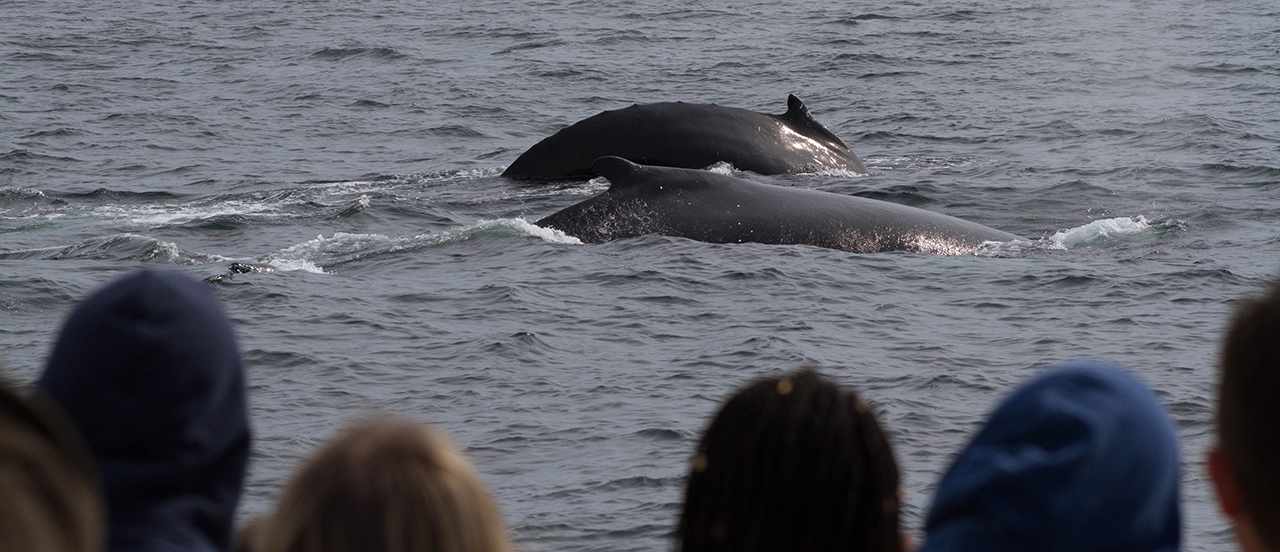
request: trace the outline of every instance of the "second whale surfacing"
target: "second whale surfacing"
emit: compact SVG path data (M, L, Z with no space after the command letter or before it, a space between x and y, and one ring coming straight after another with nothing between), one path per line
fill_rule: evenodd
M800 99L790 94L786 113L776 115L717 105L676 102L638 104L628 108L603 112L573 124L542 140L520 155L503 173L504 177L522 180L560 180L593 177L592 163L602 156L619 156L638 163L683 168L704 168L724 161L739 169L767 175L839 170L865 172L864 165L842 140L814 119Z
M600 242L651 234L667 235L714 243L804 244L860 253L911 251L941 254L965 254L974 252L983 242L1005 242L1021 239L1016 235L943 214L884 201L799 188L772 185L702 170L637 165L619 157L602 157L593 164L594 170L609 180L611 187L605 192L539 220L537 225L562 231L585 242Z

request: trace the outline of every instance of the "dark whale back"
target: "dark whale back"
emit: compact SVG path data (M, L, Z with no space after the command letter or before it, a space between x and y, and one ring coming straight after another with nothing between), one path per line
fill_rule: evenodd
M594 163L594 170L610 180L610 190L539 220L537 225L558 229L587 242L600 242L649 234L673 235L712 243L736 243L805 244L864 253L898 250L956 253L969 252L985 241L1011 241L1019 237L969 221L913 207L866 198L767 184L707 171L638 165L617 157L605 157Z
M781 174L836 169L865 170L861 162L841 139L814 120L801 100L792 95L788 99L788 110L780 115L765 114L744 109L714 105L673 102L634 105L628 108L603 112L567 127L535 144L507 168L503 176L516 179L548 180L586 178L597 175L590 167L595 159L610 155L619 156L642 164L700 169L724 161L740 169L763 174Z

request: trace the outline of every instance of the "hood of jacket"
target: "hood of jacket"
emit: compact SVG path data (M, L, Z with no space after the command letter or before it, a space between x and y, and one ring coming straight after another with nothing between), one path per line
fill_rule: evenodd
M224 550L229 547L232 525L248 463L250 443L244 372L238 347L230 322L208 285L175 271L140 270L115 280L83 300L65 322L37 387L62 406L81 432L98 463L107 503L109 549L115 551Z
M956 458L938 487L926 521L925 552L963 550L1008 551L1178 551L1181 542L1180 473L1176 432L1172 422L1152 391L1124 370L1100 363L1074 362L1051 369L1019 387L999 404L980 431Z

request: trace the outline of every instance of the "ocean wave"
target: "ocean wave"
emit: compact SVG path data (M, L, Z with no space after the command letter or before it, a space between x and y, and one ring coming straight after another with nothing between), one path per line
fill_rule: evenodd
M395 60L404 58L408 56L391 47L327 47L310 53L310 58L334 61L339 61L354 58L366 58L386 60Z
M1133 217L1119 217L1096 220L1083 225L1058 232L1046 239L1056 248L1065 249L1118 237L1127 236L1145 232L1153 228L1151 223L1145 216L1140 215Z
M498 219L482 220L469 225L439 233L423 234L411 238L405 245L409 247L442 245L482 237L511 237L524 236L537 238L548 243L571 245L582 245L581 241L577 238L569 235L560 230L540 227L522 218L506 218Z
M358 99L349 104L350 107L369 108L386 108L391 106L391 104L369 99Z
M337 232L328 236L321 234L310 240L287 247L258 259L253 262L283 271L300 270L322 274L328 273L328 269L372 258L405 253L428 247L440 246L475 239L525 236L536 238L548 243L572 245L581 245L580 240L559 230L540 227L521 218L483 220L442 232L426 233L409 237L395 238L381 234L370 234Z
M882 20L897 20L902 19L901 17L876 13L868 13L864 14L858 14L844 18L844 20L855 21Z
M1128 217L1117 217L1095 220L1082 225L1058 231L1046 237L1033 240L1016 240L1008 242L984 242L975 253L980 256L1007 257L1023 256L1034 251L1062 251L1150 232L1165 227L1179 229L1183 227L1182 221L1172 220L1153 223L1142 215Z
M249 217L239 214L219 214L207 217L198 218L176 225L178 227L190 230L233 230L239 228L247 227L252 221Z
M1175 65L1171 68L1192 74L1213 75L1225 75L1258 74L1265 72L1255 67L1233 63L1217 63L1213 64L1206 63L1194 65Z
M98 217L124 220L133 225L149 227L155 227L175 225L188 225L202 221L220 221L226 221L230 217L243 217L267 215L288 216L282 209L288 203L299 203L284 201L280 202L243 200L203 201L188 203L172 204L122 205L116 204L99 206L92 209L91 213Z
M519 51L549 47L558 46L566 44L564 40L556 38L545 40L537 40L524 42L493 52L492 55L500 55L507 54Z
M490 178L500 175L505 167L488 167L484 168L460 169L398 175L383 175L374 177L349 180L317 181L304 182L311 189L323 189L332 194L353 194L387 190L399 187Z
M376 249L394 246L397 240L381 234L369 234L336 232L330 236L318 235L313 239L287 247L263 258L260 262L274 266L306 270L315 267L311 272L324 273L321 263L333 262Z
M858 172L854 170L846 168L826 168L810 173L802 173L800 174L849 178L859 178L867 176L868 173L864 172Z
M182 198L180 194L164 191L139 191L117 190L105 188L98 188L87 192L63 192L54 194L58 197L65 199L89 199L93 200L108 199L121 199L135 201L149 201Z
M174 242L162 240L145 235L130 233L121 233L86 239L71 245L0 251L0 260L53 260L82 259L132 261L186 265L222 261L221 256L184 251Z
M429 128L426 132L435 136L446 137L469 138L482 138L487 137L485 134L468 126L457 124L448 124Z
M80 130L61 127L31 132L22 136L23 139L30 139L50 137L64 137L76 135L83 133L84 132Z
M964 166L973 162L972 158L960 156L929 156L919 155L897 156L881 156L871 155L862 159L868 170L911 170L941 168L950 168Z
M220 194L193 198L167 191L125 191L102 188L86 192L45 192L34 188L0 187L0 203L50 199L63 214L79 219L84 218L140 229L167 227L214 230L244 227L255 224L276 224L301 218L340 219L354 217L369 211L375 202L394 210L394 206L429 206L447 202L448 194L436 194L432 200L420 199L426 192L423 188L457 181L483 178L496 175L501 169L486 168L458 171L390 176L344 181L322 182L304 182L294 187L260 192ZM544 195L557 189L549 188L545 190L515 189L509 194L498 191L498 200L514 195ZM463 187L463 197L480 197L476 202L485 203L492 201L494 194ZM430 222L441 222L442 214L429 209L419 213Z
M83 161L74 157L50 155L33 152L29 150L20 148L12 149L0 154L0 161L18 164L24 164L45 163L49 164L76 163Z
M929 142L938 143L973 144L983 144L995 140L986 136L946 136L930 134L921 134L902 132L884 131L869 131L861 133L855 136L854 143L883 141L888 142L897 141L907 143Z
M274 259L268 263L273 269L284 272L297 271L308 272L318 274L326 274L323 268L310 261L302 259Z
M365 212L369 210L371 206L371 201L368 194L362 194L336 213L334 218L347 218L355 216Z
M39 189L31 187L20 187L0 186L0 201L42 200L47 198L46 193Z
M927 74L919 71L888 71L884 72L871 72L862 74L857 76L858 79L874 79L900 77L917 76Z

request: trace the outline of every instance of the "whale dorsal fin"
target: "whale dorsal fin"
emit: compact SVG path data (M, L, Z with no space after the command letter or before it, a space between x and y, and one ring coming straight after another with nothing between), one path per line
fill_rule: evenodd
M626 159L616 156L604 156L596 159L591 166L593 172L608 179L610 183L610 189L621 187L635 181L635 177L642 171L643 167Z
M833 133L828 130L820 123L813 119L804 103L794 94L788 94L788 110L780 117L789 124L807 135L832 142L842 148L848 149L847 144Z
M787 99L788 107L787 111L783 116L789 119L812 119L807 108L803 102L798 97L793 94L789 94Z

